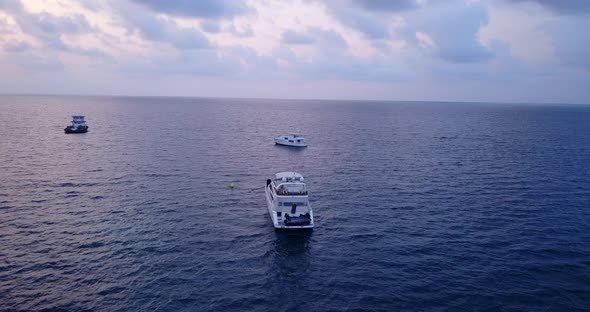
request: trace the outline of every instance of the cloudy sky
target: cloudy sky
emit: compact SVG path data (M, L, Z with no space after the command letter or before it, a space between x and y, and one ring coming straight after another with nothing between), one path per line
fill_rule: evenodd
M169 0L0 0L0 93L214 96L231 97L363 99L569 103L590 103L590 0L282 0L215 1Z

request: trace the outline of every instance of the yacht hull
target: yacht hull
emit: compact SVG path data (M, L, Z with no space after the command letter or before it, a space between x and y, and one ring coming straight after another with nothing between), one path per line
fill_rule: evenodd
M313 212L314 211L310 210L309 215L309 224L295 225L288 225L288 223L294 224L296 222L286 222L282 219L277 216L277 207L274 202L270 191L268 186L265 187L265 192L267 204L268 212L274 227L279 230L298 230L313 229L314 225ZM301 217L295 217L294 219L298 219Z
M66 134L83 133L89 132L88 131L88 127L82 127L74 128L70 126L69 126L64 129L64 130Z
M290 142L277 139L275 139L275 143L278 145L294 147L307 147L307 146L304 142L303 144L299 143L292 143Z

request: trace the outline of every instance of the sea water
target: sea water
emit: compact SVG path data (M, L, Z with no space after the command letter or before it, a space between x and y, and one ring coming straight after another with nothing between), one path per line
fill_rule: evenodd
M112 311L145 310L192 311L355 311L436 310L537 311L582 310L590 308L590 105L328 101L130 97L1 96L0 101L0 310L54 309ZM313 232L276 232L268 215L263 189L266 179L281 171L297 171L305 176L316 223ZM274 145L272 137L294 131L304 133L309 147L300 149ZM63 129L75 114L85 115L90 128L87 134L64 134Z

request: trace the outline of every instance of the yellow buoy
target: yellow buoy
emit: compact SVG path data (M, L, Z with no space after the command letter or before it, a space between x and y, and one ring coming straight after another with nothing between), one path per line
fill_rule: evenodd
M230 183L230 188L234 189L232 188L234 188L234 183L232 183L234 182Z

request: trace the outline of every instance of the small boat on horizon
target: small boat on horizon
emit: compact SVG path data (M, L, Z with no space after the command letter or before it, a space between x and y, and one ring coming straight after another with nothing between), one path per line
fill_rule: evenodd
M305 142L305 138L300 134L289 134L287 135L279 136L274 139L275 143L278 145L290 146L295 147L306 147L307 145Z
M266 184L265 191L269 213L275 229L310 229L314 227L313 211L308 200L308 194L303 176L295 172L281 172L276 174L274 179L267 179Z
M71 125L66 127L64 130L66 134L79 133L85 133L87 132L89 127L87 126L85 121L85 117L80 115L73 115L72 118Z

